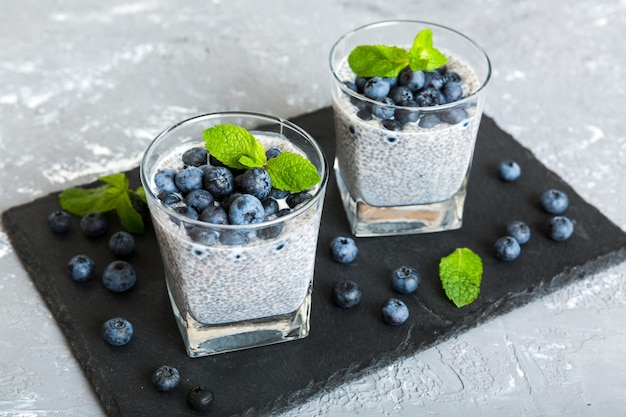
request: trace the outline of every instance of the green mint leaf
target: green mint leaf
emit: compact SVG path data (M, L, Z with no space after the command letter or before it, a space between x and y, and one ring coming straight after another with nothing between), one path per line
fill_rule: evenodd
M263 167L266 161L265 150L263 146L252 134L242 127L229 124L220 124L212 127L203 131L203 135L206 147L209 153L221 162L229 167L239 169L243 169L255 167Z
M124 191L128 190L129 186L129 181L124 173L118 173L99 177L99 180L114 187Z
M103 213L114 209L113 201L107 198L107 193L110 188L109 184L98 187L86 189L84 188L70 188L63 191L59 196L59 202L62 209L74 215L81 217L90 212L95 211Z
M289 152L283 152L267 161L266 169L272 181L272 186L278 189L293 192L298 192L309 189L321 181L321 178L313 164L306 158L300 155Z
M432 31L429 29L423 29L416 35L412 46L408 53L409 57L409 66L414 71L433 70L442 67L447 61L447 57L444 55L437 49L433 47Z
M361 45L353 49L348 58L348 62L353 72L359 77L372 77L376 76L383 77L396 77L402 69L406 68L409 63L409 57L408 53L405 49L393 46L377 45Z
M142 186L139 186L134 192L135 195L139 197L139 198L143 203L147 204L147 199L146 195L145 190Z
M439 265L439 275L445 292L448 298L459 308L472 303L479 295L483 271L483 267L481 258L471 250L467 248L458 248L446 257L442 258Z
M144 225L142 216L134 209L129 193L123 192L118 195L116 199L115 209L123 228L129 232L134 233L144 233Z

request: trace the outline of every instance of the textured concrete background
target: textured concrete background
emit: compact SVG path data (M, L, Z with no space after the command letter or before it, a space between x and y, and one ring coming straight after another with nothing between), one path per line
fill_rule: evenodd
M485 111L620 227L626 230L626 192L622 184L626 178L626 138L624 134L626 0L467 0L386 1L358 0L301 2L272 0L206 1L187 0L101 1L87 0L3 1L0 29L0 211L72 185L94 180L98 175L134 168L152 137L169 125L198 113L236 109L265 112L289 118L330 104L326 55L335 39L348 30L373 21L396 18L428 20L450 26L474 38L489 53L494 70ZM622 264L584 280L548 297L334 391L326 392L285 416L411 416L416 415L517 416L623 416L626 412L626 361L622 360L626 341L626 265ZM67 343L12 250L4 232L0 231L0 416L103 416L99 402L70 352Z

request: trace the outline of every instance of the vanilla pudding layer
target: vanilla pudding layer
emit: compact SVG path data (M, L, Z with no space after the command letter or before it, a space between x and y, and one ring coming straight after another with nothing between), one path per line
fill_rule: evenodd
M349 97L337 89L333 97L333 106L335 114L336 152L340 175L355 200L361 199L371 206L393 206L427 204L448 200L460 189L470 166L481 114L474 105L465 108L469 117L459 123L452 125L443 122L433 128L421 128L415 123L407 123L401 132L385 129L378 118L366 121L357 116L357 108L350 101ZM457 72L463 79L462 87L465 96L478 89L478 80L471 68L453 57L449 57L448 70ZM341 80L354 80L354 75L345 61L339 67L338 75ZM422 113L433 111L434 107L425 109Z
M255 236L260 225L251 225L249 234L250 240L247 244L239 246L229 246L218 243L212 246L198 244L189 238L183 224L177 226L163 210L151 209L155 231L157 235L164 263L168 288L173 299L183 316L188 314L201 324L224 324L290 313L298 309L304 301L312 284L321 211L317 206L323 201L319 198L315 203L299 211L297 215L282 222L283 229L279 236L273 239L260 239ZM181 155L188 147L177 149L157 164L154 172L164 168L178 169L182 167ZM303 154L287 141L254 134L267 148L273 147ZM219 226L206 223L208 229L221 230ZM315 189L312 195L323 191Z

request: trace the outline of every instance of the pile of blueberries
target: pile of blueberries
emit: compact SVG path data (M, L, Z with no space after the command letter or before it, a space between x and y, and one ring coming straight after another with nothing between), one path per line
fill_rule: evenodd
M264 168L253 168L245 170L235 170L225 166L208 154L207 150L201 147L192 147L182 154L183 168L179 171L167 168L158 171L153 178L158 191L157 197L164 205L169 207L185 218L218 225L241 225L256 224L274 218L284 216L301 204L312 198L309 192L292 193L273 188L270 176ZM191 239L199 243L210 246L219 242L225 245L244 245L250 240L249 232L235 230L222 231L219 233L215 230L204 227L195 227L190 223L185 223L186 230ZM282 231L282 223L257 230L257 238L270 239L278 237ZM273 147L265 152L268 159L276 157L281 151ZM284 201L288 207L281 208L280 201Z
M450 71L444 66L436 70L413 71L408 67L401 71L397 77L358 77L353 81L345 81L344 84L350 89L378 103L374 105L369 101L352 97L351 101L357 108L357 116L363 120L370 120L374 117L378 118L386 129L393 131L400 131L406 123L417 123L421 128L431 128L443 122L450 124L455 124L467 119L468 115L465 109L459 105L436 113L432 112L421 115L417 107L431 107L455 102L463 98L462 79L458 72Z

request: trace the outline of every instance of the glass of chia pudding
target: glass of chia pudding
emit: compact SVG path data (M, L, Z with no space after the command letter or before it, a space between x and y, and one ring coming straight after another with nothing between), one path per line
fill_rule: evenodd
M184 121L160 133L146 150L139 170L163 262L168 295L189 356L198 357L304 338L308 335L315 260L322 209L329 169L321 148L307 132L286 120L261 114L238 112L226 112L198 116ZM309 176L289 171L290 165ZM234 148L242 150L233 157Z
M331 73L336 142L334 169L342 201L353 233L357 236L372 236L423 233L457 229L461 227L467 186L476 139L485 100L485 90L491 75L491 65L486 53L473 41L459 32L433 23L414 21L384 21L361 27L344 35L332 47L329 59Z

